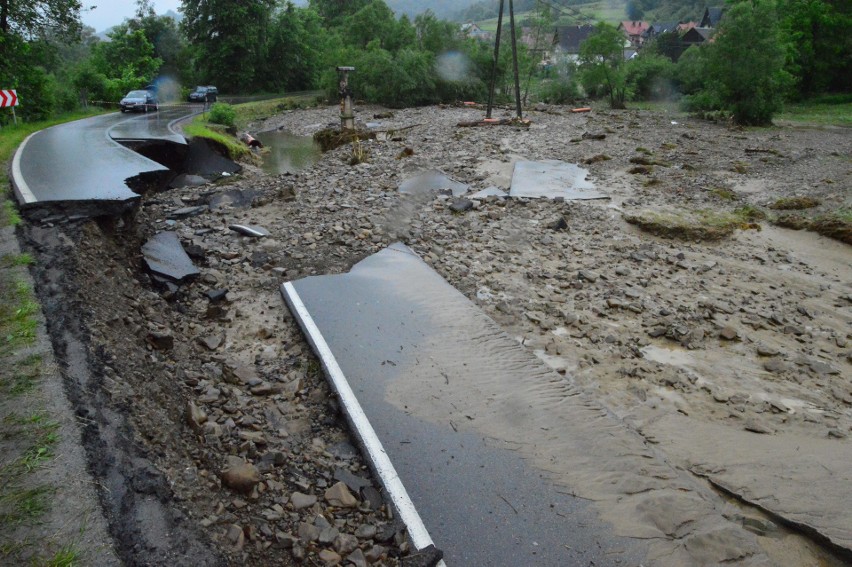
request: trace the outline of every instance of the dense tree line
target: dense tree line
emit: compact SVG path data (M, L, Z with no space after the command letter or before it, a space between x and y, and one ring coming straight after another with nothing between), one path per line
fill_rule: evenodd
M848 32L852 27L852 5L830 0L740 0L728 4L724 15L710 42L691 47L681 54L676 36L665 34L657 38L629 62L613 55L623 47L623 39L612 26L601 24L593 38L582 46L578 77L588 93L608 96L613 107L623 107L626 100L680 97L686 110L727 112L740 124L767 125L785 101L801 99L824 93L852 93L852 39Z
M336 97L338 64L357 67L350 80L357 98L394 107L460 100L484 100L492 66L493 44L464 38L457 23L447 22L429 11L413 16L397 16L384 0L312 0L301 8L286 0L182 0L183 22L156 15L152 0L137 0L136 14L111 30L104 42L80 24L80 0L0 0L0 88L17 88L21 102L18 116L33 120L92 101L117 101L125 92L156 82L175 85L215 84L225 93L279 92L320 89ZM524 15L525 24L539 30L535 47L519 49L524 96L561 103L582 96L606 96L614 107L633 99L681 95L692 109L725 109L745 122L764 123L786 98L805 97L829 91L849 92L852 86L851 6L839 0L733 0L712 44L690 49L676 63L669 58L663 38L629 62L622 58L623 37L612 26L600 25L597 35L585 44L579 61L547 66L538 64L552 45L552 30L560 15L546 3L517 0L516 10L534 5L536 12ZM497 97L511 97L510 51L505 40L496 74ZM186 94L175 87L173 97Z

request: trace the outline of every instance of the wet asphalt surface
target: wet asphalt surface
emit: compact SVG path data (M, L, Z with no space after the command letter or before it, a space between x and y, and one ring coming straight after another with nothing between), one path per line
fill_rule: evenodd
M13 183L18 201L23 209L45 205L85 203L94 204L103 203L107 210L117 203L131 203L139 199L139 195L130 189L126 181L141 174L166 171L165 167L121 145L118 141L162 141L186 145L185 139L171 128L174 122L201 110L198 105L181 105L153 112L136 114L115 113L89 118L52 127L35 133L20 146L13 162Z

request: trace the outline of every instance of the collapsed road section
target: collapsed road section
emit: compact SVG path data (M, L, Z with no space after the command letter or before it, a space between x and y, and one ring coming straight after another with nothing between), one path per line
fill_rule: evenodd
M140 194L147 190L167 187L183 174L190 173L205 175L238 172L241 167L215 154L202 142L187 143L183 136L175 132L175 123L194 113L186 108L177 108L130 118L118 113L103 115L55 126L32 134L19 147L13 159L12 182L19 205L26 214L39 218L54 214L83 217L117 216L134 210L139 204Z
M448 565L554 565L597 564L708 564L759 565L768 563L753 534L723 516L724 501L705 485L672 466L623 423L529 353L405 246L397 243L355 265L348 274L305 278L282 285L282 294L323 363L367 453L381 457L372 464L392 496L401 482ZM354 404L345 394L350 387L358 401ZM383 461L385 454L394 465L390 472ZM367 425L356 413L363 407Z
M85 214L92 203L98 203L97 208L107 214L119 214L133 208L140 197L125 184L126 179L145 173L154 173L167 170L166 168L118 144L106 135L106 128L115 123L116 115L105 115L56 126L32 134L22 143L14 157L12 178L16 196L22 209L72 203Z

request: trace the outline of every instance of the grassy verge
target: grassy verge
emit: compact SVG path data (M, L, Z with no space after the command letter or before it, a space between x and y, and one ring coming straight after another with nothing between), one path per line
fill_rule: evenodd
M300 109L315 106L317 102L316 95L308 95L306 96L300 96L286 97L246 103L240 104L234 107L236 113L235 126L239 129L246 129L250 123L263 120L289 110Z
M185 135L194 138L203 138L211 141L220 146L228 157L234 161L238 161L248 159L251 154L250 148L239 140L233 135L228 133L222 126L209 123L203 116L198 116L189 124L184 125L182 128Z
M827 95L803 102L787 104L782 112L775 116L776 121L798 123L825 125L852 126L852 94L844 95Z
M220 146L227 156L234 161L254 159L254 155L248 146L237 138L234 132L246 129L250 124L276 115L289 110L308 107L316 104L316 96L305 95L279 98L238 104L233 106L227 105L234 113L233 124L223 125L210 122L213 113L205 113L195 117L193 121L182 128L185 135L195 138L205 138Z
M59 439L57 424L46 411L41 389L45 369L42 356L37 354L24 355L21 351L34 344L37 336L39 305L23 270L35 260L28 254L7 254L0 257L0 564L59 566L77 564L79 554L73 545L57 541L52 534L40 534L38 525L51 509L58 487L40 481L39 470L53 459L55 446ZM94 111L63 115L52 120L3 127L0 131L0 162L8 164L15 150L26 137L37 131L51 126L101 113ZM3 167L0 174L0 228L13 227L23 222L8 192L9 182L7 168Z

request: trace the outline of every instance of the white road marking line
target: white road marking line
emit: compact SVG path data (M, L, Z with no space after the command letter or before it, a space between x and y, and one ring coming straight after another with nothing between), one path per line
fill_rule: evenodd
M355 430L374 467L407 529L412 542L418 550L434 544L426 528L380 441L337 362L331 350L291 282L281 285L281 292L290 309L296 314L302 328L320 360L343 406L351 425ZM438 567L447 567L443 560L438 563Z
M21 205L24 205L36 202L37 198L32 192L23 177L20 165L20 158L26 145L31 138L40 132L37 131L29 135L19 146L13 158L12 167L12 178L13 186L21 201Z

